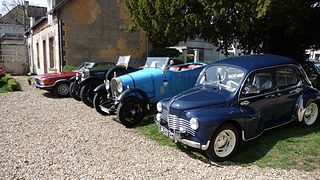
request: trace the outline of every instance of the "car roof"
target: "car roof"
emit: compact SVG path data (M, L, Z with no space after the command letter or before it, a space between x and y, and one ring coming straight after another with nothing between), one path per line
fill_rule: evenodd
M228 58L218 61L213 64L218 65L230 65L237 66L249 72L258 69L274 66L287 64L291 64L298 65L299 67L299 63L289 58L281 56L275 55L247 55L245 56L240 56Z

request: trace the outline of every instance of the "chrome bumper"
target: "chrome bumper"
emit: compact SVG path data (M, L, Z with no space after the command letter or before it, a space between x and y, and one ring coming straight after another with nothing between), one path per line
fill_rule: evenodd
M172 132L170 131L172 133L172 135L168 135L168 134L163 132L161 129L163 128L167 130L168 132L169 130L166 128L162 126L155 120L156 123L160 131L164 133L164 135L168 137L174 141L175 143L179 142L188 146L199 149L203 150L207 150L210 144L210 140L204 145L202 145L198 142L193 141L181 138L180 134L176 133L177 132Z

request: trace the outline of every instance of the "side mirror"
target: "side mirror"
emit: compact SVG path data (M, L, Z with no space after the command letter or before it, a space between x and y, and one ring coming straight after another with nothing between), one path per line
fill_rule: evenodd
M257 87L252 85L247 85L249 86L245 86L242 91L241 93L246 95L253 94L259 94L260 92Z

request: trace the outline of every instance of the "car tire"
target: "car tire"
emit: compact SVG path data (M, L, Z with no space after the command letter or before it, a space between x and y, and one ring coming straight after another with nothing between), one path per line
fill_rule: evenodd
M122 101L118 106L117 109L117 117L120 122L125 126L128 128L134 127L142 121L145 115L146 111L146 106L140 98L134 96L130 96Z
M99 83L96 81L91 81L87 83L82 86L80 92L80 97L81 99L84 103L85 104L90 107L94 108L93 102L94 96L94 89L101 83Z
M74 87L76 82L72 82L69 87L69 93L71 97L78 101L81 101L81 99L79 95L78 95L74 89Z
M102 103L107 101L108 100L107 98L107 94L105 92L101 92L99 91L97 92L96 92L94 96L93 103L95 110L102 115L108 115L108 113L105 113L107 112L102 111L100 106Z
M310 103L306 106L305 111L303 116L303 120L302 122L304 126L312 126L317 120L319 116L319 107L317 103L316 102L312 102Z
M214 133L211 139L210 144L206 152L208 156L212 161L216 161L218 162L227 160L237 151L239 144L240 139L239 137L239 133L237 129L234 125L227 123L228 124L224 124L217 129Z
M69 95L69 83L65 82L59 82L61 83L57 83L54 87L53 92L55 96L60 97L68 97Z

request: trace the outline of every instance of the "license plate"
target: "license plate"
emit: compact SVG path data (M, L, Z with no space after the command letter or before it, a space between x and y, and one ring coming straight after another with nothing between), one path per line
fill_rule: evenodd
M173 133L164 127L162 126L160 126L160 131L163 132L164 135L167 136L172 139L173 137Z

